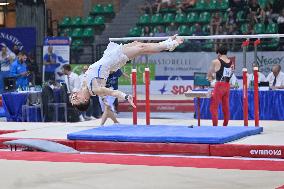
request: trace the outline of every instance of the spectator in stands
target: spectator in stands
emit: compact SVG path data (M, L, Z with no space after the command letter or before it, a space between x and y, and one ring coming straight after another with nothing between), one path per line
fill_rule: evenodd
M244 10L244 8L246 4L247 3L243 0L229 0L229 5L230 9L234 12L235 15L238 11Z
M187 9L193 8L195 6L196 0L183 0L178 6L177 4L177 9L180 11L187 11Z
M260 12L261 18L261 22L265 23L266 24L274 22L271 20L273 19L272 14L272 8L270 3L266 3L268 4L263 8L265 9L261 9L261 14Z
M236 23L236 17L231 9L230 11L229 9L228 14L228 19L226 21L226 28L229 28L229 25L235 25Z
M231 24L226 26L229 28L226 28L223 34L228 35L238 35L239 33L237 29L236 30L236 26L237 25ZM233 50L235 49L235 45L236 39L226 39L225 41L228 46L229 49Z
M157 0L157 5L158 3L157 8L157 13L159 13L161 9L166 8L175 8L175 0Z
M203 44L204 40L192 40L191 43L191 45L189 46L193 47L194 50L199 51L201 50L202 42ZM195 31L191 34L194 36L201 36L205 35L201 28L201 25L198 23L197 23L193 26L195 26Z
M211 26L210 29L210 34L213 35L218 35L219 33L220 26L222 21L222 18L221 18L219 13L218 12L214 14L211 20L210 25Z
M168 29L166 33L167 33L167 35L171 36L177 34L178 32L178 30L176 24L174 22L170 23L170 25L168 27Z
M143 31L142 36L145 37L152 37L153 36L153 32L152 34L149 26L145 26L143 29Z
M163 26L158 25L160 26L157 26L157 31L158 32L154 33L154 37L163 37L167 36L167 35L164 31L162 27Z
M278 17L281 13L282 9L284 9L284 1L282 0L274 0L274 2L272 6L272 15L273 19L276 19L276 21Z
M249 18L252 19L253 23L256 24L254 23L258 23L262 20L260 19L261 17L261 10L260 6L257 1L258 0L251 0L251 2L249 4L249 9L250 13Z
M43 63L45 66L45 76L44 80L47 81L51 80L55 81L55 72L56 68L60 66L61 65L56 63L57 56L54 52L53 54L53 47L51 46L48 47L48 52L44 55L43 62Z
M282 72L281 71L281 66L279 65L274 65L272 69L272 70L271 74L270 72L266 79L269 83L270 88L274 90L275 89L284 89L284 73Z
M10 68L11 64L15 58L15 54L7 49L7 46L5 44L1 44L2 46L1 52L0 55L0 87L0 93L2 93L4 88L4 78L8 77L10 73Z
M284 34L284 9L282 9L281 14L277 19L277 20L279 31L280 34Z
M27 69L26 61L27 59L26 53L22 51L20 51L17 56L17 57L12 64L10 70L10 75L14 77L16 77L16 87L21 89L22 90L26 90L28 86L29 83L28 78L29 74L30 74L28 70Z
M140 7L140 10L143 12L141 13L153 14L154 10L158 9L157 8L157 5L156 0L145 0L145 1L144 5Z

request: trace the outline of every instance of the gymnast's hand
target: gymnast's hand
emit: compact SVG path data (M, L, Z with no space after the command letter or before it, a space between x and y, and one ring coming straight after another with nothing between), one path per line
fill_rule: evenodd
M183 43L184 42L184 38L180 36L179 37L176 33L175 35L171 37L171 39L176 41L177 43L177 45L179 45Z
M133 102L133 97L130 95L129 94L127 99L130 104L133 108L136 108L135 104Z

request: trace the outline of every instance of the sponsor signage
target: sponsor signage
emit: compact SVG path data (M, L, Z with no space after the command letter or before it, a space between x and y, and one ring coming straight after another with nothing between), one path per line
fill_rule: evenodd
M207 72L212 61L212 60L217 58L216 53L212 52L174 52L176 53L169 52L160 53L146 56L144 55L139 57L134 61L138 63L144 62L143 63L147 62L155 65L155 78L158 80L167 80L171 78L179 78L184 80L187 79L189 80L193 78L194 72ZM260 71L266 76L270 73L273 65L280 65L284 68L284 56L283 52L279 51L265 51L263 52L258 52L257 62L259 66ZM235 66L235 74L238 76L242 76L243 58L243 52L229 52L228 56L233 62ZM254 62L254 52L247 52L247 64L248 72L252 74L252 66Z
M64 76L62 73L61 69L64 64L69 64L70 62L70 47L71 39L68 37L47 37L44 39L43 46L43 63L48 62L48 64L44 64L43 68L44 72L54 72L56 81L64 81ZM51 65L50 61L51 62L53 63Z

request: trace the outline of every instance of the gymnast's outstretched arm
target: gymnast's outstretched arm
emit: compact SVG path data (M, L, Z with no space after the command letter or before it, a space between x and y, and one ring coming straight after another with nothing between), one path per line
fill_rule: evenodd
M113 96L121 100L126 100L134 107L136 107L134 103L133 104L133 99L131 95L128 95L118 90L114 90L109 88L98 86L100 87L94 87L92 90L93 93L99 96Z

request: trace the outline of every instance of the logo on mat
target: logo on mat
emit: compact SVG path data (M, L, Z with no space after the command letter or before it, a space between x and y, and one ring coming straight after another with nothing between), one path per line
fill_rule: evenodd
M250 154L253 155L271 155L280 156L282 155L282 151L280 150L250 150Z

